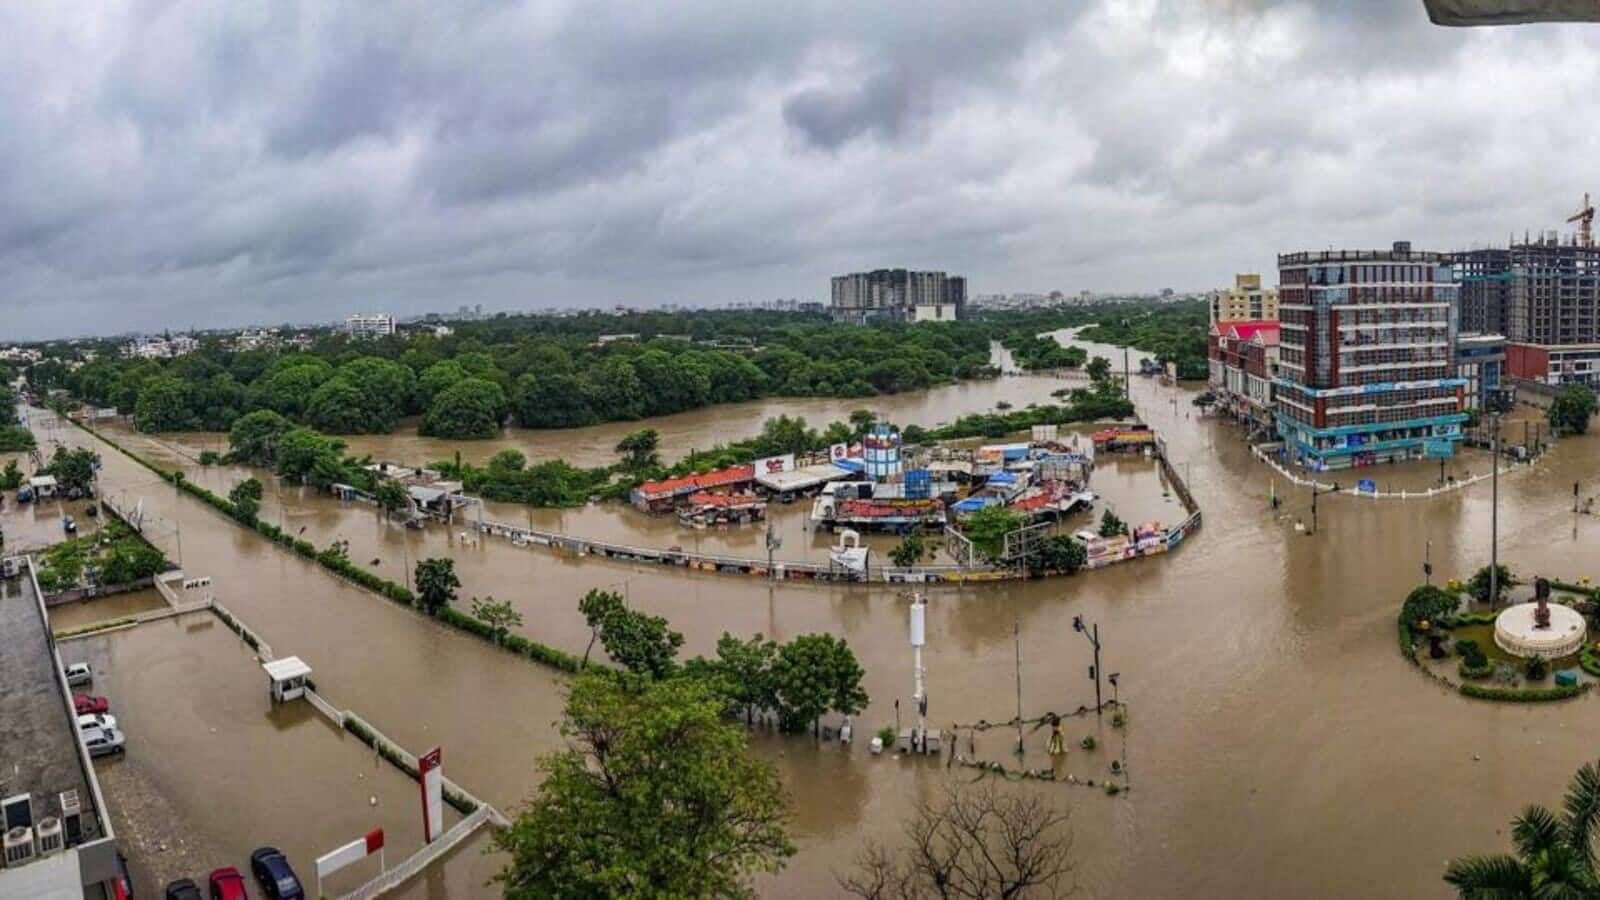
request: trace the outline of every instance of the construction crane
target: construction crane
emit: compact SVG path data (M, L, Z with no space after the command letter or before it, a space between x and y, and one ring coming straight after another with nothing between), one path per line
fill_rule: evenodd
M1583 199L1583 206L1579 211L1568 218L1566 223L1579 222L1578 244L1583 247L1593 247L1592 226L1595 216L1595 208L1590 202L1590 195L1586 192Z

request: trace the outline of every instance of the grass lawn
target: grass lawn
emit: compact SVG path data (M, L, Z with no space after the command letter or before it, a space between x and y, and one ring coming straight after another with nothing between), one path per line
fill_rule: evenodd
M1508 654L1494 642L1494 627L1491 623L1483 625L1468 625L1456 628L1451 632L1455 640L1475 640L1487 658L1496 663L1506 662L1515 666L1520 674L1526 664L1524 659ZM1578 668L1578 656L1574 654L1550 662L1551 673L1559 669ZM1548 676L1544 682L1530 683L1536 685L1552 683Z

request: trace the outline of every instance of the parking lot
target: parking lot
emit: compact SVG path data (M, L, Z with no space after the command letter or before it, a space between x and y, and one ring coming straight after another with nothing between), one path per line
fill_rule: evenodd
M375 828L384 828L388 864L395 865L422 845L422 820L418 786L351 735L338 730L303 700L273 707L268 696L266 675L236 636L208 613L197 613L60 645L65 663L88 661L94 668L94 685L79 690L107 697L127 740L126 755L96 761L119 841L128 858L137 896L155 896L172 878L189 877L202 884L209 870L231 864L247 874L250 851L261 845L275 845L285 853L311 897L316 895L314 858ZM459 851L447 859L441 872L424 874L403 896L439 896L425 887L431 879L441 884L481 885L481 855ZM377 874L379 862L374 856L331 876L322 886L329 897L351 889ZM446 828L460 818L447 808ZM449 896L472 896L452 889Z

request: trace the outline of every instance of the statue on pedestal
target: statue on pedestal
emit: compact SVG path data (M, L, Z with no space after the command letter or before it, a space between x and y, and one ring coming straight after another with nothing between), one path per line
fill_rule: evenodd
M1534 583L1537 606L1534 613L1534 624L1537 629L1549 629L1551 622L1551 617L1548 605L1550 590L1550 584L1546 578L1538 577Z

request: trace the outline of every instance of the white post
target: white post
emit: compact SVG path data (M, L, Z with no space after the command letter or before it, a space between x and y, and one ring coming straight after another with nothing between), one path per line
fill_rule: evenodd
M926 702L924 680L924 671L922 665L922 648L925 642L925 617L926 605L921 594L917 593L910 608L909 631L910 642L913 650L914 698L917 708L917 724L912 737L912 751L919 751L924 747L925 733L925 716Z

